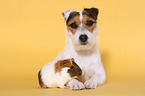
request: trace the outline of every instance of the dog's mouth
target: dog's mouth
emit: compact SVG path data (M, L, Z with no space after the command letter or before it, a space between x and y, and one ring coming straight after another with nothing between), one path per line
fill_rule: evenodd
M81 45L87 45L89 43L85 42L80 42Z

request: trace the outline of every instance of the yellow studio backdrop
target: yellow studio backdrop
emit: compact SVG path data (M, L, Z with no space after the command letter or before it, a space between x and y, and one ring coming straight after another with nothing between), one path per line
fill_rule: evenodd
M22 94L25 89L25 95L32 94L36 96L49 94L56 95L69 95L74 96L87 94L86 95L94 96L97 94L103 96L110 96L114 95L121 96L135 95L139 93L144 94L142 90L145 90L145 25L145 0L0 0L0 66L0 88L2 91L0 94L4 94L8 93L12 95L15 93L23 95ZM99 31L97 37L98 46L101 53L102 61L106 72L107 78L107 83L104 85L99 87L94 90L85 90L77 92L72 91L68 89L65 90L61 89L49 89L45 90L40 88L38 84L37 76L38 72L42 66L51 61L55 58L60 51L63 51L65 43L65 23L61 15L62 11L75 9L79 11L83 10L83 8L89 8L91 7L95 7L99 9L98 22L99 27Z

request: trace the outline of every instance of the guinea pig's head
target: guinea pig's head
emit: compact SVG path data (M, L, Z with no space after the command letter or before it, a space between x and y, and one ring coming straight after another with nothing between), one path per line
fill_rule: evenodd
M74 78L81 76L82 72L81 68L76 64L73 58L70 59L60 60L55 64L55 73L59 72L64 68L68 68L67 73L69 73L72 78L76 77Z

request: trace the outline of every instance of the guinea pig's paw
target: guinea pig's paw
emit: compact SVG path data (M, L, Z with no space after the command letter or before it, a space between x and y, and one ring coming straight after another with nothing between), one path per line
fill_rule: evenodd
M97 88L97 81L94 79L91 79L87 80L84 84L87 89L92 89Z
M76 90L80 90L85 88L85 87L82 82L77 81L79 80L73 79L68 83L68 85L67 86L71 88L69 89Z

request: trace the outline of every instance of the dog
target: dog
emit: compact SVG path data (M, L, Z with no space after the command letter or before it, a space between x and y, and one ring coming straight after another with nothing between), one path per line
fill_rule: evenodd
M95 88L105 83L106 79L105 71L102 64L100 54L98 49L97 46L96 38L98 30L97 20L98 14L99 12L97 8L84 8L83 11L69 10L63 12L62 15L66 24L66 44L64 50L65 51L60 52L56 58L51 62L49 63L55 63L59 60L61 60L69 58L74 58L75 60L75 61L82 70L82 75L77 79L73 79L68 82L66 86L72 89L73 90L80 90L86 88Z

